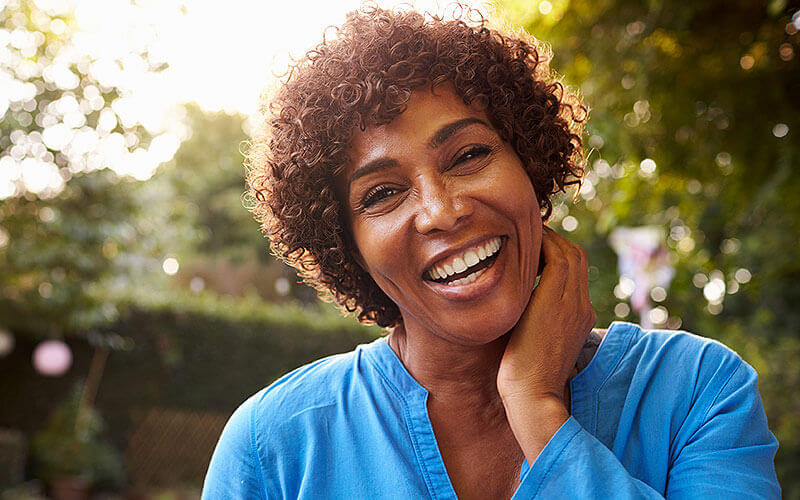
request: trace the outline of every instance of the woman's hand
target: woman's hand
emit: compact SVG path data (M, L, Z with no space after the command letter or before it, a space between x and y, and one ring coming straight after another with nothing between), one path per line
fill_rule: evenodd
M589 299L588 282L588 260L586 251L545 227L542 242L543 267L540 280L521 318L512 332L499 368L497 384L510 425L530 464L569 415L564 400L564 391L585 340L595 323L596 316Z

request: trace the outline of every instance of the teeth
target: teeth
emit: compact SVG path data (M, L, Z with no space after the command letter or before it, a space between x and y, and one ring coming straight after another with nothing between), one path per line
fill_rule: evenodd
M464 272L470 267L476 265L481 261L491 257L498 252L501 246L501 239L497 237L482 244L467 250L462 254L453 257L446 263L440 263L435 265L428 271L428 275L435 280L444 279L455 274ZM480 272L471 274L465 277L453 281L447 284L453 285L467 283L474 281L480 274Z
M476 281L479 276L485 272L485 268L475 272L465 277L455 280L451 282L447 283L447 286L453 286L472 283L472 282Z
M477 253L474 251L470 250L465 253L464 261L466 262L466 265L470 267L476 265L480 260Z

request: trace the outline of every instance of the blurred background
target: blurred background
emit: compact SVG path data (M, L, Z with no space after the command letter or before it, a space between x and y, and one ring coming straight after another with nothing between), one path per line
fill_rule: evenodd
M345 318L300 283L291 269L275 261L240 198L244 189L243 149L255 125L259 93L273 86L290 59L321 39L325 25L340 23L358 1L276 2L161 0L0 0L0 498L197 498L212 449L227 418L240 402L285 372L318 357L349 349L382 333ZM592 108L585 142L589 169L583 187L559 201L549 225L589 250L591 296L602 327L618 319L658 328L683 329L727 343L756 369L770 426L782 445L775 460L785 498L800 498L800 246L800 61L800 4L784 0L678 2L626 0L507 0L486 8L493 23L524 30L553 45L553 66ZM419 9L436 8L430 3L416 2Z

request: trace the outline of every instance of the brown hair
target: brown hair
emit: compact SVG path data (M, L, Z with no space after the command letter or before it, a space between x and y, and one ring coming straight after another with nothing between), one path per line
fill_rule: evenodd
M266 127L253 143L247 159L249 204L264 233L269 236L273 253L297 269L303 280L350 312L357 312L358 320L390 328L401 321L399 309L354 260L355 247L335 193L335 179L345 166L352 131L387 123L404 111L414 89L450 83L467 104L482 106L499 135L514 147L532 182L545 218L552 212L551 195L579 182L584 170L581 140L587 110L575 95L565 89L548 67L548 53L540 44L521 36L508 36L487 27L482 15L478 21L446 20L412 11L390 11L368 5L348 14L345 23L293 65L278 93L264 110ZM462 18L471 16L476 11L462 9Z

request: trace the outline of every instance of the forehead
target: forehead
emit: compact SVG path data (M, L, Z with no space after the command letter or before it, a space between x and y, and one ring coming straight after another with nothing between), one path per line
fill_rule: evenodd
M350 140L349 160L345 173L346 177L359 166L385 156L394 156L408 153L420 147L425 147L438 130L454 121L466 118L476 118L488 123L485 112L468 105L449 87L438 87L433 93L428 89L421 89L413 92L407 104L407 109L388 124L368 127L363 131L357 129Z

